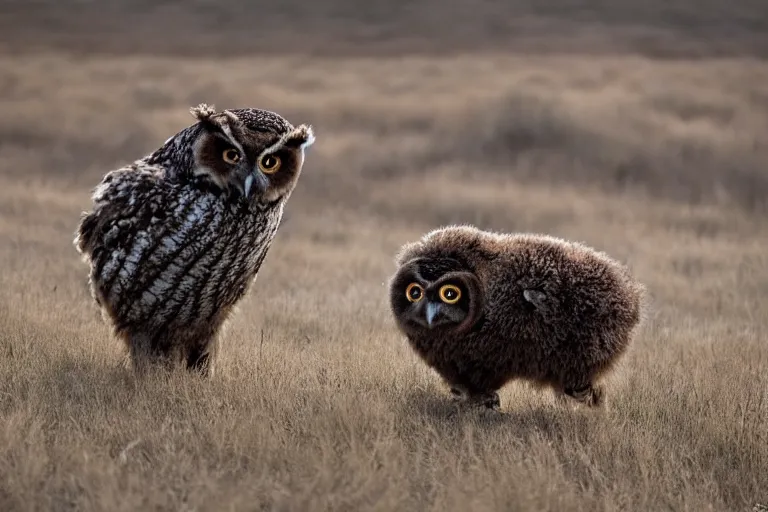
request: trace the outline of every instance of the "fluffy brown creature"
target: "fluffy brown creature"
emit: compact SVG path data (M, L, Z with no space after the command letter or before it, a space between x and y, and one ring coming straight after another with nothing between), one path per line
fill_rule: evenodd
M211 375L220 329L257 275L280 224L285 204L295 187L303 166L305 149L315 141L310 125L294 126L276 113L252 108L217 111L204 104L190 110L197 121L168 139L159 149L132 164L107 173L93 193L93 210L82 216L74 243L90 267L89 278L92 294L115 333L127 343L134 366L141 371L150 363L179 364Z
M553 388L561 396L567 395L591 407L602 403L603 387L596 382L608 372L628 347L643 315L645 287L632 278L627 268L609 257L584 245L548 236L529 234L497 234L466 226L449 226L429 232L420 241L404 245L395 259L399 268L390 281L390 306L398 326L415 352L449 384L453 394L491 408L499 407L498 390L514 378Z

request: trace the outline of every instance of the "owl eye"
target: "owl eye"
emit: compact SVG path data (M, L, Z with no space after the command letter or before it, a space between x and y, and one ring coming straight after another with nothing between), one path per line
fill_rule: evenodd
M461 296L461 291L458 287L454 285L448 284L441 287L439 291L439 295L442 301L448 304L454 304L460 300Z
M240 161L241 157L237 150L229 148L223 152L222 157L225 162L229 164L235 164Z
M423 297L423 288L417 283L410 283L406 289L406 296L409 301L413 303L420 301Z
M259 167L261 171L267 174L272 174L278 171L281 165L281 160L278 156L272 155L265 155L259 162Z

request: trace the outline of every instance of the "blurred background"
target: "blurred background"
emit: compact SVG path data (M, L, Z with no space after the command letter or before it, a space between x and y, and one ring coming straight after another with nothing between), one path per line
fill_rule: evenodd
M278 2L223 0L156 1L136 0L72 0L68 2L5 0L2 27L5 45L12 50L46 49L121 54L141 53L223 57L250 55L306 54L334 56L408 55L413 53L450 54L470 52L551 52L612 54L635 53L664 58L765 56L768 25L764 2L757 0L739 0L725 4L716 0L637 1L579 0L504 1L494 0L405 0L357 2L352 0L325 0L319 1L285 0Z
M204 101L220 109L253 106L278 111L294 123L312 123L317 134L302 180L286 214L284 229L359 254L371 230L381 231L376 253L359 255L375 262L412 236L445 223L474 223L486 229L543 231L584 240L631 262L641 245L687 230L696 235L744 230L754 237L752 222L766 213L768 146L768 6L761 0L614 1L558 0L528 1L350 1L115 1L4 1L0 21L0 151L3 208L9 225L25 227L22 235L3 235L20 244L36 230L55 231L41 243L58 243L74 229L77 210L88 207L88 192L105 172L146 154L192 121L188 108ZM370 268L345 277L370 280Z
M550 184L597 185L696 203L709 201L754 211L764 207L767 104L764 58L768 52L768 8L763 0L738 0L727 5L716 0L632 1L545 0L540 2L437 0L355 2L351 0L254 2L238 1L4 1L0 18L0 49L4 54L0 89L6 120L0 124L3 174L34 174L92 182L105 168L146 153L189 120L185 108L202 100L223 108L249 105L276 110L297 121L314 123L321 137L304 190L327 186L326 173L343 172L344 179L321 191L356 200L377 190L376 179L392 184L422 177L445 165L485 180L518 179Z

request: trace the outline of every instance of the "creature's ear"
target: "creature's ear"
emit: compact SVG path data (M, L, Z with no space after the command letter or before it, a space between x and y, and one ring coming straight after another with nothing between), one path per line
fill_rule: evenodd
M190 109L190 113L198 120L204 122L208 122L212 117L216 115L216 111L214 105L209 105L205 103L202 103L197 106Z
M299 148L303 149L312 145L315 141L315 137L313 129L311 125L301 124L283 136L280 142L281 146L290 148L299 149Z
M242 149L235 134L239 132L242 128L242 123L238 117L230 111L226 110L220 112L216 112L215 108L204 103L190 109L190 113L208 130L218 132L222 134L230 141L232 145L242 150Z
M223 132L229 136L232 128L237 128L241 127L241 121L235 114L228 110L217 112L214 106L202 103L190 109L190 113L205 126L212 129L216 129Z

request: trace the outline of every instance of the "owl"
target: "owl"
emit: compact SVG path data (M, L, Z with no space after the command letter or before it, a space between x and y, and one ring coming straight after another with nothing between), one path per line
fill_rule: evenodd
M238 302L254 282L280 224L286 202L292 194L304 164L305 150L315 141L312 126L302 124L296 127L274 112L251 108L218 111L204 103L190 110L197 121L169 138L160 148L131 164L107 173L92 193L93 210L82 214L73 243L90 268L89 283L91 293L115 335L126 343L134 368L140 371L151 365L182 366L208 376L213 374L220 330Z
M418 241L404 245L396 257L398 268L389 283L389 302L396 324L418 356L446 381L456 398L495 409L501 406L497 390L512 380L520 379L540 388L551 388L561 400L573 399L590 407L602 404L603 388L598 382L626 351L643 316L645 287L633 278L626 267L607 256L584 245L544 235L491 233L468 226L448 226L428 233Z

